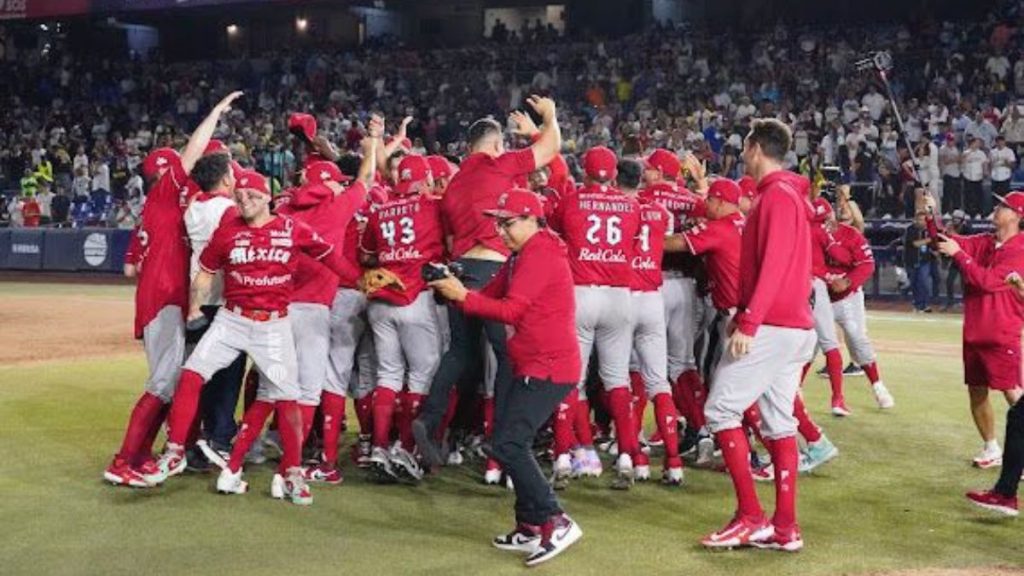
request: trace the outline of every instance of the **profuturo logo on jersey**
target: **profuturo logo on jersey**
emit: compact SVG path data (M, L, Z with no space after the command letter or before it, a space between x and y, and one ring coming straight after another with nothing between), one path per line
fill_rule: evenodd
M578 259L581 261L607 263L626 263L627 259L625 254L622 250L612 249L608 249L592 250L585 247L580 250Z
M83 253L86 263L93 267L97 267L101 265L106 261L108 253L108 243L106 235L99 233L92 233L87 236L83 244Z

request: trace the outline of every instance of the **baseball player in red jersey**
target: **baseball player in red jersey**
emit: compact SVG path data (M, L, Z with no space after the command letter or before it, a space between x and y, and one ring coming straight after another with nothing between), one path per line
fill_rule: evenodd
M438 199L443 198L446 192L452 177L458 172L458 168L456 167L443 156L437 155L427 156L434 185L432 189L428 193L428 195Z
M702 418L697 407L702 404L705 392L697 367L695 349L698 327L698 309L703 306L697 291L696 275L700 259L690 254L670 254L663 259L664 281L662 292L664 301L668 344L668 375L677 407L689 424L699 428ZM656 149L646 158L644 176L645 186L639 197L662 204L672 215L671 233L679 233L686 229L693 220L704 216L704 200L674 183L681 175L681 163L674 153L663 149ZM702 465L710 463L715 446L709 437L703 435L698 442L697 462Z
M828 287L835 320L843 330L852 360L863 369L868 379L878 406L882 409L891 409L895 403L891 394L880 378L876 356L867 333L863 286L874 274L875 263L869 241L854 227L846 223L835 223L834 211L827 222L835 242L849 254L849 259L841 262L832 253L828 261Z
M323 440L324 450L320 463L306 469L307 480L338 484L343 479L336 466L338 438L345 407L344 396L327 390L331 324L331 308L338 292L339 278L310 256L300 253L294 283L293 299L288 308L294 336L299 369L298 382L302 393L299 402L303 420L303 442L312 427L316 408L323 404ZM346 230L355 213L366 201L367 192L364 184L372 178L374 141L368 138L359 180L345 190L338 183L345 178L334 163L322 161L308 164L304 172L304 186L297 189L287 210L279 210L277 214L286 214L307 225L333 246L343 246Z
M632 348L631 296L633 245L640 228L639 205L635 199L627 197L610 185L616 176L617 160L614 152L604 147L595 147L587 151L582 159L585 176L584 186L561 200L551 222L552 227L560 231L569 250L570 262L576 287L576 324L583 370L580 376L579 396L585 397L586 368L593 348L597 348L600 378L607 393L608 409L615 423L619 455L616 465L617 478L614 487L627 489L634 479L634 459L640 450L632 412L629 373L629 361ZM555 426L564 421L558 418Z
M944 235L939 237L938 250L953 259L963 275L965 285L964 308L963 350L965 380L970 394L972 416L984 443L983 449L972 461L979 469L1002 465L1002 452L996 439L993 411L988 398L990 389L1001 392L1011 407L1022 397L1021 354L1021 334L1024 329L1024 306L1014 293L1014 286L1006 281L1013 274L1024 275L1024 234L1019 233L1024 210L1024 192L1014 191L1004 197L995 196L1000 202L992 216L995 232L970 236Z
M638 435L642 428L646 403L649 398L654 407L657 430L663 441L665 456L662 481L666 484L677 486L683 483L683 464L679 454L677 423L678 418L667 376L667 340L664 305L661 293L663 248L665 238L671 231L671 215L660 203L637 197L642 171L641 165L636 161L624 160L618 163L617 185L624 194L637 200L639 206L640 228L634 242L634 253L631 264L633 274L631 283L632 347L637 370L630 373L633 389L634 420ZM649 457L640 450L634 459L636 480L650 479Z
M169 476L179 474L186 466L184 443L198 407L200 390L209 377L244 353L252 359L263 378L256 400L246 413L232 449L229 464L217 480L217 490L223 493L242 493L248 487L242 479L242 459L271 412L276 412L284 453L271 493L302 505L311 504L312 498L300 468L302 422L297 402L300 396L295 347L287 307L291 300L298 253L303 252L319 260L340 276L351 279L359 273L309 227L286 216L274 216L269 209L270 194L265 178L254 172L243 173L236 185L225 165L224 172L238 204L238 212L224 219L200 258L201 271L191 284L189 321L202 317L199 305L210 292L215 271L223 268L226 303L185 363L169 417L168 444L159 462L162 472Z
M187 178L205 149L219 118L242 93L236 92L224 98L194 131L181 157L171 149L158 149L147 156L142 167L144 176L152 183L140 226L133 239L133 267L126 269L126 273L137 274L135 337L143 339L150 371L143 393L132 412L121 448L103 477L116 485L143 487L162 483L163 475L152 460L152 445L167 412L167 405L172 399L185 352L184 317L188 304L188 270L189 248L185 240L183 210L195 188Z
M827 263L830 257L836 260L843 261L849 258L848 252L836 241L826 223L832 217L833 211L829 202L825 198L819 197L812 200L814 216L811 228L814 282L814 293L813 312L819 347L825 356L827 372L831 387L831 411L834 416L841 417L849 416L851 412L846 405L843 390L843 364L827 282L829 271Z
M438 202L426 194L433 186L428 162L423 156L405 156L399 164L395 196L384 203L371 209L362 243L366 264L375 264L397 275L402 282L401 286L389 286L371 293L368 315L377 355L377 384L373 396L373 448L369 463L379 481L393 481L399 475L418 481L422 478L422 471L411 453L415 445L410 427L429 388L440 359L441 345L433 296L422 277L421 270L424 265L441 260L443 255L443 236ZM398 424L400 443L387 451L396 399L402 404L402 415Z
M748 173L757 180L760 194L745 224L741 247L738 310L727 331L728 346L714 374L705 409L708 429L714 433L736 491L739 509L726 527L702 539L705 547L726 548L748 545L791 551L799 550L803 545L796 517L796 485L798 469L797 423L794 417L794 401L799 389L801 367L811 357L815 339L809 301L812 291L810 206L806 199L809 181L782 168L782 162L792 143L788 127L775 120L755 120L744 144L743 159ZM776 511L771 521L766 518L756 493L749 458L750 446L741 424L744 411L757 401L762 419L762 432L767 441L775 468Z
M492 544L499 549L527 554L525 565L534 566L550 560L566 550L582 536L579 526L564 513L548 481L543 475L531 449L537 432L551 416L575 386L582 369L574 326L574 284L565 246L559 238L545 227L540 197L527 190L511 189L498 198L495 208L484 213L492 217L505 245L513 254L496 277L482 291L468 290L453 276L434 282L431 286L470 315L489 318L512 326L507 348L515 371L513 381L496 399L496 428L490 452L505 468L514 481L516 526L510 533L493 538Z

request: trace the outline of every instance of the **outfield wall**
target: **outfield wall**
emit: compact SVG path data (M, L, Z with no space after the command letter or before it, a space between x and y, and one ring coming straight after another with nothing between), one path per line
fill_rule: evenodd
M120 273L123 268L124 257L128 247L131 231L100 228L66 229L36 229L16 228L12 229L0 229L0 270L79 272L99 272Z

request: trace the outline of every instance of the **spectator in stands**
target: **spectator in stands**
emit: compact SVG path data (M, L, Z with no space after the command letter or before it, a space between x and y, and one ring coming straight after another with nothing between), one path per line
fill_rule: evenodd
M929 304L932 293L932 265L935 258L930 248L931 239L928 235L925 218L928 212L924 210L918 210L915 215L913 223L906 228L903 241L904 251L904 265L910 278L915 312L922 312L929 313L933 311Z
M21 196L16 196L11 198L7 205L8 220L11 228L19 228L23 227L24 223L22 212L22 208L23 202Z
M963 181L963 199L964 209L970 217L981 217L983 201L983 181L988 168L988 157L981 148L982 142L979 138L969 138L967 150L962 155L961 169Z
M91 188L91 179L88 175L88 167L80 167L75 169L76 171L76 175L72 183L72 188L73 194L76 198L80 197L84 198L88 198Z
M55 227L64 227L67 225L70 212L71 202L69 196L65 191L62 190L55 195L51 202L51 209L52 225Z
M34 196L30 195L24 197L21 206L21 211L23 226L27 228L35 228L39 227L41 218L40 207Z
M1010 190L1011 178L1016 162L1016 156L1013 150L1006 146L1006 137L1000 134L996 139L994 148L989 153L989 164L991 176L991 193L1000 196L1006 195ZM991 205L990 201L985 203L985 210L986 214Z
M963 200L961 174L961 153L956 143L954 134L948 132L938 154L940 172L942 176L942 186L943 190L941 206L944 214L963 208Z
M40 212L40 224L47 225L52 222L52 202L55 195L51 189L51 185L44 181L40 181L39 190L35 197L35 199L38 204Z

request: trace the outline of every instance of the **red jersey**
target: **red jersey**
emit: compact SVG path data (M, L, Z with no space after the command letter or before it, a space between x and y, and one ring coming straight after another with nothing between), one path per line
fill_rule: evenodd
M760 325L809 329L814 325L810 304L811 286L811 227L812 207L806 198L810 185L807 179L794 173L780 170L762 178L758 184L759 198L748 215L741 242L739 310L735 318L738 329L746 335L754 336Z
M22 207L23 225L25 227L39 227L41 219L41 210L39 204L33 197L29 197L24 202Z
M445 233L452 236L452 259L456 259L478 244L507 256L509 252L498 235L493 219L484 215L482 211L496 208L500 196L511 188L516 177L527 174L536 168L532 149L526 148L520 150L508 152L498 157L492 157L482 153L471 154L461 164L458 172L452 179L441 203L441 211Z
M634 199L607 185L591 184L562 199L552 218L552 226L560 232L568 248L570 265L576 285L594 285L620 287L630 287L632 280L632 262L634 250L634 243L640 228L639 203Z
M963 275L965 287L963 337L965 345L996 345L1019 350L1022 330L1024 326L1024 303L1016 296L1015 289L1004 281L1012 271L1024 276L1024 234L1018 234L1001 244L997 242L994 234L980 234L969 236L950 235L960 244L961 250L952 257Z
M307 225L284 215L277 215L261 227L250 226L239 215L223 220L199 258L199 266L209 274L224 269L224 294L226 306L257 310L284 311L292 300L294 286L293 277L298 265L297 253L304 253L318 260L323 260L332 252L333 246L325 241Z
M862 287L873 275L875 268L875 263L872 250L869 242L860 231L849 225L840 223L832 235L836 241L839 248L845 251L844 255L838 250L830 251L828 261L828 271L832 276L841 275L850 281L850 287L844 292L838 293L829 292L831 301L835 302L842 300Z
M689 247L690 252L695 255L704 255L709 279L708 286L715 309L726 310L737 307L739 302L739 282L742 236L745 219L739 211L728 216L697 225L684 233L683 237Z
M664 253L664 237L671 233L672 219L671 215L666 208L656 202L648 200L638 200L639 208L640 225L634 244L634 254L630 264L633 272L631 290L636 291L657 291L663 283L662 264Z
M135 299L135 338L142 338L144 329L157 315L162 308L173 305L181 307L183 316L187 313L189 293L191 252L183 217L189 194L189 179L180 166L172 162L171 166L149 190L142 212L140 224L136 231L131 260L139 268Z
M695 223L696 219L705 217L706 211L704 200L683 187L676 187L673 183L661 182L642 189L639 193L640 198L659 203L668 210L672 218L670 229L671 234L681 233ZM662 269L682 271L688 278L696 275L696 269L699 265L699 258L687 253L672 253L664 256Z
M565 245L552 231L542 230L528 240L517 254L504 264L495 277L481 292L470 291L461 306L466 313L501 322L512 327L508 341L508 353L515 375L550 380L554 383L575 386L581 374L581 362L575 324L575 303L574 284Z
M812 254L812 273L816 278L825 279L829 273L828 260L834 260L840 262L850 262L851 256L846 247L837 240L832 232L828 231L822 223L811 222Z
M341 247L344 255L346 231L356 212L366 200L366 190L362 183L358 182L337 196L332 193L317 204L309 206L302 202L292 204L288 211L293 218L308 225L327 242L336 247ZM300 253L298 257L298 266L294 279L293 302L319 303L330 307L339 286L339 277L308 255ZM303 197L301 189L295 197Z
M426 263L441 261L443 254L443 234L441 226L439 201L417 194L403 197L396 197L380 205L371 208L366 228L362 240L363 249L368 253L376 255L379 265L397 275L405 285L405 289L390 286L372 293L371 298L378 298L402 306L411 304L427 286L421 275L421 267Z

